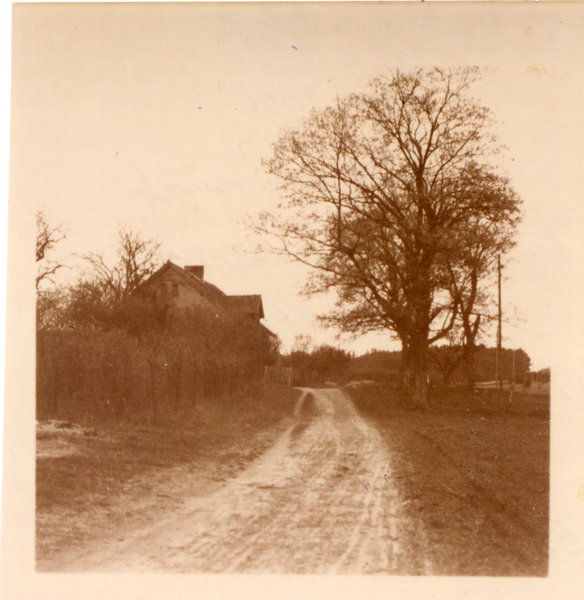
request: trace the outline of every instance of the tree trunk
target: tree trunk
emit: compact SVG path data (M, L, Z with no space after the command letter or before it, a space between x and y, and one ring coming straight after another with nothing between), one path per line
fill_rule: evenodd
M429 404L430 386L428 373L413 370L412 401L415 407L425 410L429 410Z
M412 340L407 349L404 344L403 352L407 369L406 381L409 394L414 407L426 410L429 408L429 402L430 388L428 368L429 349L427 340L420 336L420 339Z
M465 345L463 352L463 361L464 375L467 386L474 389L475 379L475 360L477 348L474 344L472 345Z
M463 367L466 383L471 389L474 388L476 374L475 370L476 364L475 360L477 351L476 340L479 332L480 320L480 316L476 317L474 322L471 322L471 315L467 312L462 315L463 319L464 336L463 353ZM476 281L474 285L476 286Z

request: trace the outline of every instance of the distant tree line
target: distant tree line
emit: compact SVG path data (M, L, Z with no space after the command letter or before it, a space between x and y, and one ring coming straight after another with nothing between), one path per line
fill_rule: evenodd
M336 381L343 378L355 354L327 344L316 345L310 336L304 335L298 335L289 354L282 355L279 359L279 365L287 367L292 367L295 372L295 379L297 383L311 384L328 381Z
M305 383L331 381L345 383L351 380L370 380L403 385L404 374L402 351L391 351L373 350L359 356L354 353L326 344L318 344L308 335L298 335L289 353L281 355L278 360L280 365L293 368L297 371L296 377ZM473 364L472 377L469 377L468 364L464 359L464 347L449 345L440 345L432 348L430 365L428 370L431 384L447 385L454 384L472 385L479 382L495 381L497 372L496 363L497 348L489 348L482 344L477 346ZM534 374L531 370L531 359L523 349L502 349L500 370L502 379L510 383L515 375L514 383L529 385L532 380L549 382L549 369L544 369Z
M473 379L469 380L463 356L464 348L445 345L432 348L432 359L430 364L429 373L432 382L445 385L454 384L460 384L471 385L476 382L495 381L496 377L496 348L489 348L483 345L477 346L473 372ZM353 376L359 374L364 378L399 381L402 371L402 360L401 351L381 351L375 350L351 360L350 371ZM531 359L523 349L502 349L501 362L501 376L504 381L511 382L515 372L515 383L520 384L531 381Z
M313 383L321 383L328 381L343 383L353 380L367 380L402 385L405 373L403 368L402 351L393 351L371 350L359 356L352 352L326 344L318 344L308 335L298 335L289 353L281 354L277 359L278 365L294 368L296 380L307 385ZM468 373L468 365L464 359L464 348L451 345L435 346L432 350L429 371L430 382L434 385L464 385L471 386L479 382L495 381L497 372L496 361L497 348L489 348L481 344L477 346L471 379ZM531 359L523 349L502 349L500 370L502 379L506 382L510 382L514 379L515 383L528 385L535 380L544 383L549 382L549 369L543 369L535 373L531 371Z

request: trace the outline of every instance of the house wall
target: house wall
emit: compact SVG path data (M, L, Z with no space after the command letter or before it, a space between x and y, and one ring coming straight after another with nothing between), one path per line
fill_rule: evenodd
M172 300L173 305L177 308L193 308L211 310L216 312L220 309L209 301L195 290L189 287L184 286L179 283L178 297L173 297Z
M153 295L157 302L164 304L170 303L174 307L178 309L186 308L208 310L218 312L218 307L203 296L196 290L185 285L181 277L171 272L169 272L152 284L152 289L146 290Z

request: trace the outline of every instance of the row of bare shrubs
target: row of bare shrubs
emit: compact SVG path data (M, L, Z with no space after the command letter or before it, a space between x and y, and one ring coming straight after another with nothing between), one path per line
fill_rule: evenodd
M133 329L123 327L77 330L42 330L37 332L37 419L69 419L76 422L114 420L148 420L157 423L168 417L176 417L193 409L200 398L213 398L246 390L261 374L269 354L269 340L258 324L241 318L193 314L169 322L163 328Z

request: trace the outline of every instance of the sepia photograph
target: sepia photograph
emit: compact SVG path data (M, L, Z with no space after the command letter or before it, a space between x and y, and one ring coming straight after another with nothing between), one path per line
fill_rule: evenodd
M581 395L583 259L584 4L578 3L369 2L48 3L12 5L6 374L2 538L2 585L5 598L232 598L396 596L454 598L579 597L578 565L584 565L584 484Z

